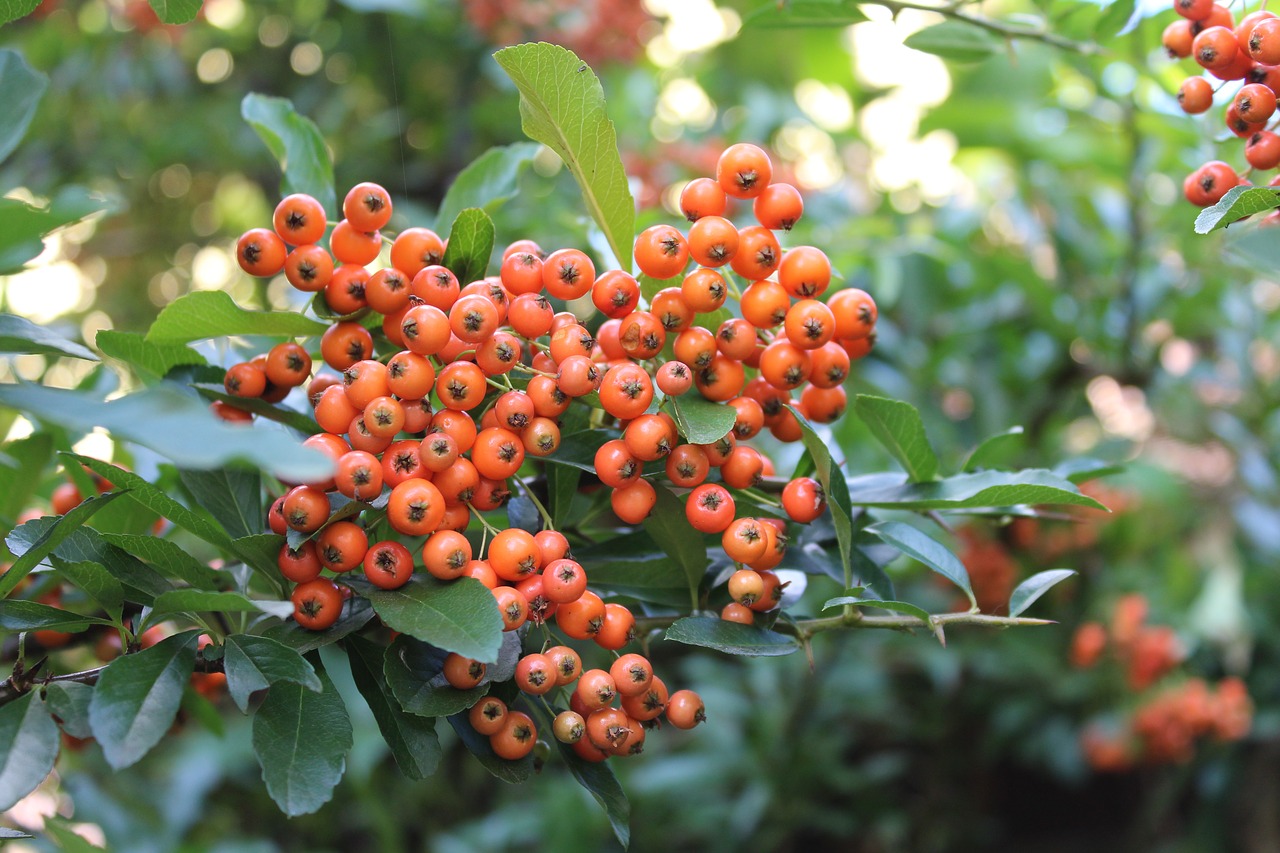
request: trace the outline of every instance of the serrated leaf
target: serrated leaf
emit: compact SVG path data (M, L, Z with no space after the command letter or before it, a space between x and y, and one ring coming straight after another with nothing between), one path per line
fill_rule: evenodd
M658 484L655 488L656 501L651 513L643 522L644 531L671 559L682 571L692 600L696 602L698 589L709 565L704 535L689 525L683 502L664 485Z
M22 140L50 81L47 76L31 68L19 52L9 49L0 50L0 114L6 118L0 129L0 161L6 159ZM31 13L40 0L3 0L0 4L0 25Z
M493 251L495 238L495 227L488 214L477 208L467 208L459 213L452 225L443 263L464 285L484 278Z
M928 440L920 414L913 406L903 401L867 395L856 395L854 411L867 425L879 441L903 467L913 482L922 482L932 480L937 476L939 465L937 458Z
M168 638L149 648L117 658L104 669L94 690L89 716L93 736L98 741L109 764L116 770L134 764L162 739L175 718L182 699L183 691L194 669L198 631L187 631Z
M302 446L301 442L279 430L230 425L220 421L203 403L165 383L108 401L94 393L74 391L21 383L0 385L0 404L22 411L44 421L88 433L98 426L108 430L117 441L122 439L146 447L184 467L195 469L216 469L233 462L248 462L281 478L302 482L318 481L333 475L333 462L319 452Z
M350 669L357 688L368 703L381 732L403 774L413 780L425 779L435 772L442 755L433 718L406 713L391 696L383 674L383 646L353 635L346 644Z
M90 527L81 527L70 532L45 559L50 561L61 560L68 564L94 563L105 568L112 576L129 590L128 600L148 605L153 601L154 597L172 589L172 584L151 567L105 541L102 534ZM59 517L43 517L25 523L12 531L7 541L11 550L25 554L46 538L60 521Z
M1026 469L1012 473L993 471L959 475L928 483L903 484L901 475L874 475L848 480L849 500L855 506L916 510L943 509L969 509L1023 505L1075 505L1105 510L1097 501L1080 493L1073 483L1044 469Z
M36 325L24 318L9 314L0 314L0 352L7 353L42 354L64 355L87 360L98 361L98 357L93 352L82 345L61 337L45 327ZM0 51L0 73L3 73L2 63L5 51Z
M123 587L104 566L91 562L63 561L54 554L49 559L55 569L65 580L85 593L106 612L109 618L114 622L120 622L125 592Z
M531 138L548 146L560 156L577 181L589 213L602 230L622 268L630 271L635 223L635 207L619 152L614 125L608 118L602 85L591 69L570 50L556 45L537 43L504 48L495 53L495 59L518 87L523 131Z
M332 162L322 134L312 120L297 113L291 101L250 92L241 102L241 116L257 133L283 168L281 194L308 193L323 205L330 219L337 217L337 209Z
M970 454L962 469L966 473L981 469L998 467L1001 460L1007 459L1025 444L1024 431L1021 426L1015 426L1004 432L998 433L983 440Z
M311 631L300 626L292 620L275 625L263 632L262 636L276 641L302 654L308 653L338 641L363 628L374 617L374 610L367 600L353 599L346 603L338 622L325 631Z
M79 187L64 187L46 204L36 206L13 198L0 198L0 275L18 272L29 262L41 254L45 248L43 238L60 229L111 208L111 203L101 196Z
M313 667L298 651L267 637L241 634L228 635L225 641L223 663L229 694L242 712L247 712L248 702L252 693L265 689L278 682L293 682L313 691L322 690L322 684Z
M101 533L101 538L107 543L146 562L166 577L172 578L198 589L216 590L228 586L231 582L227 575L201 563L175 542L147 534Z
M664 639L709 648L730 654L744 656L775 656L791 654L799 650L800 646L794 638L763 628L731 622L712 617L695 616L679 619L666 629Z
M47 433L35 433L27 437L4 444L4 453L8 458L0 467L0 519L14 520L27 507L40 484L41 473L50 460L53 452L53 438Z
M770 29L804 27L834 27L851 25L868 20L853 0L769 0L743 16L742 28L766 28Z
M478 734L471 725L466 712L460 712L447 718L464 745L491 774L505 782L515 784L526 781L532 774L534 769L534 762L531 754L517 761L509 761L501 758L493 751L488 737Z
M240 469L222 468L203 471L186 470L179 468L180 480L198 504L210 512L233 538L239 539L262 532L265 516L261 501L261 479L257 472Z
M394 590L382 590L356 578L349 579L349 584L370 601L374 609L388 627L421 640L439 648L482 661L495 660L502 643L502 621L493 595L483 584L469 577L443 582L416 574L406 585Z
M906 47L935 55L958 62L979 62L1002 50L1003 42L986 30L958 21L943 21L918 31L907 37L903 43Z
M262 612L282 618L286 618L293 613L294 608L291 602L260 600L251 599L238 592L228 591L208 591L191 589L171 590L156 597L148 621L154 624L167 614L177 613L224 612Z
M58 753L59 741L58 727L51 717L44 701L32 692L0 707L0 810L7 810L41 784L52 769Z
M146 334L145 341L154 344L182 344L205 339L244 335L259 335L279 337L306 337L320 335L327 329L327 325L294 312L251 311L238 306L228 293L221 291L194 291L178 298L163 308Z
M709 401L695 394L691 393L676 397L667 397L662 407L671 414L681 435L691 444L711 444L725 437L733 427L737 417L736 410L728 405Z
M347 710L337 690L323 669L316 671L323 687L318 693L293 682L278 682L269 689L265 700L254 715L252 741L269 794L287 816L292 817L315 812L332 798L334 789L345 771L345 755L353 744L353 733Z
M1009 602L1009 615L1014 618L1026 611L1031 605L1051 588L1062 581L1076 574L1075 570L1065 569L1054 569L1040 572L1028 578L1022 582L1014 589Z
M1280 207L1280 189L1268 187L1256 187L1238 186L1230 189L1216 204L1204 209L1197 215L1194 226L1195 233L1204 235L1226 227L1233 223L1252 215Z
M17 558L0 579L0 597L9 595L21 580L98 511L120 496L120 491L88 498L63 516L52 516L26 523L10 532L5 543L11 553ZM29 531L40 530L38 537L29 539L21 532L25 529ZM43 522L38 527L36 522Z
M175 25L185 24L195 20L201 8L202 0L148 0L149 4L161 21L166 24Z
M203 366L209 364L203 356L181 343L157 343L146 340L141 334L111 330L100 330L96 336L95 343L99 350L109 357L123 362L152 377L162 378L175 367L191 365Z
M900 522L885 522L866 528L869 532L956 584L965 592L972 605L976 608L976 601L967 570L961 561L947 547L911 525Z
M436 221L437 230L454 221L465 208L479 208L490 215L516 194L520 174L532 161L541 146L535 143L515 143L510 145L492 147L462 170L454 179L441 202Z
M0 0L0 26L22 18L32 13L39 5L42 0ZM11 837L31 837L23 834ZM31 121L28 116L27 122Z
M49 711L57 721L61 728L73 737L88 738L92 735L89 723L89 708L94 688L89 685L68 681L51 683L44 687L44 697Z

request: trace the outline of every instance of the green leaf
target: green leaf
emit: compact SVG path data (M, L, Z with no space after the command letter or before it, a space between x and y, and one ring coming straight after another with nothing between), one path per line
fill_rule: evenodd
M0 198L0 275L19 272L28 261L37 257L44 249L43 237L63 227L83 220L94 214L109 209L112 205L105 199L82 188L69 187L61 189L47 205L35 206L16 199Z
M729 654L744 656L775 656L791 654L801 648L794 638L763 628L726 621L715 617L694 616L677 620L665 632L665 639L691 645L710 648Z
M854 410L881 443L903 467L913 482L931 481L937 476L939 463L926 435L920 413L907 402L866 395L856 395Z
M108 763L117 770L134 764L162 739L175 718L182 699L183 691L194 669L198 631L188 631L170 637L147 649L117 658L104 669L95 688L90 705L89 719L93 735L101 745Z
M178 470L181 481L198 504L208 510L231 536L238 539L262 532L265 516L261 503L261 481L257 472L240 469L221 468L206 471Z
M743 16L742 28L765 28L772 29L802 27L838 27L859 23L868 20L853 0L769 0Z
M54 766L60 742L58 728L50 715L45 702L32 692L0 707L0 810L8 810L43 782Z
M4 451L7 458L0 466L0 519L13 520L29 505L40 484L40 475L51 459L53 448L53 438L47 433L34 433L28 437L5 444Z
M843 473L831 456L829 447L816 432L808 420L798 410L789 406L790 411L800 424L802 441L813 464L815 474L824 491L836 536L845 583L851 579L849 573L853 558L853 529L852 510Z
M485 695L489 689L483 684L469 690L460 690L451 686L443 676L443 664L448 653L415 639L403 635L396 638L386 650L384 664L384 679L402 708L408 713L426 717L446 716L464 711Z
M635 205L619 153L614 125L608 118L602 85L591 69L567 48L540 42L501 49L493 56L519 89L522 127L527 136L548 146L561 157L579 185L588 210L605 235L622 269L630 270L635 226Z
M327 325L296 312L273 312L253 311L240 308L228 294L222 291L193 291L173 301L162 310L147 332L145 341L154 344L183 344L198 340L245 335L260 335L278 337L306 337L320 335L327 329Z
M580 785L587 790L603 809L619 842L624 849L629 848L631 807L625 792L607 762L589 762L579 757L571 746L555 741L562 761ZM542 713L544 726L550 730L555 712L544 700L539 700L537 704Z
M61 571L85 570L80 564L89 563L99 565L130 591L129 600L148 605L159 595L173 588L158 571L105 541L103 535L93 528L81 527L68 534L45 559L53 563L62 561ZM25 553L49 536L60 521L60 517L43 517L25 523L11 532L7 543L10 548Z
M55 849L64 853L101 853L103 848L96 846L74 831L69 824L59 818L46 820L42 830L47 838L55 844Z
M1015 426L1006 431L989 437L981 442L968 457L962 469L966 473L981 469L999 467L1001 460L1007 459L1025 444L1024 431L1021 426Z
M1023 613L1038 599L1052 587L1062 581L1076 574L1075 570L1065 569L1054 569L1040 572L1028 578L1022 582L1014 589L1009 602L1009 616L1016 617Z
M861 607L871 607L899 612L919 618L928 626L930 619L930 614L925 610L913 604L905 602L863 598L859 596L841 596L827 600L823 606L823 610L849 605Z
M724 438L734 426L737 416L734 408L725 404L711 402L693 393L675 397L667 397L662 406L673 418L680 433L690 444L710 444Z
M50 683L43 688L48 709L64 731L76 738L89 738L92 734L89 723L89 707L94 690L92 686L75 682L66 681Z
M1204 209L1197 215L1194 225L1195 234L1207 234L1226 227L1233 223L1252 215L1280 207L1280 189L1268 187L1256 187L1239 186L1231 188L1215 205Z
M464 285L484 278L494 248L495 228L488 214L477 208L469 208L460 212L453 222L443 263Z
M463 711L447 718L464 745L492 775L505 782L515 784L525 782L534 772L534 763L532 753L517 761L509 761L501 758L493 751L488 737L481 735L474 730L469 721L467 712Z
M107 543L146 562L166 577L178 580L197 589L215 590L227 587L232 581L226 573L210 568L189 554L183 547L172 541L146 534L101 533L101 538Z
M1123 464L1107 462L1093 458L1083 457L1068 460L1060 464L1053 469L1052 473L1077 485L1097 478L1114 475L1122 472L1126 469Z
M1073 505L1106 509L1096 501L1080 493L1074 484L1045 469L1028 469L1012 473L993 471L959 475L930 483L904 484L898 475L874 475L848 481L851 505L910 510L946 509L969 509L1023 505Z
M42 0L0 0L0 26L31 14L39 5ZM26 834L12 837L31 837ZM30 121L29 115L26 122Z
M64 355L97 362L98 358L93 352L82 345L66 339L41 326L36 325L24 318L9 314L0 314L0 352L9 353L24 353ZM0 51L0 64L2 64L5 51Z
M112 622L119 623L125 596L123 587L104 566L94 562L72 562L59 559L55 554L49 558L58 573L70 583L84 592L107 613Z
M534 143L515 143L510 145L493 147L465 167L454 179L441 202L436 221L437 231L447 223L452 223L465 208L479 208L490 215L517 193L519 175L532 161L541 146Z
M367 582L353 578L348 581L353 588L372 603L374 609L388 627L450 652L483 661L494 661L502 644L502 621L493 595L483 584L469 577L445 582L418 574L405 585L395 590L380 590Z
M581 476L580 470L571 466L548 465L544 467L549 500L548 511L558 528L568 526L572 504L577 491Z
M961 561L945 546L913 526L900 522L885 522L866 528L869 532L953 582L965 592L972 605L977 606L967 570Z
M346 643L349 664L355 684L368 703L381 732L403 775L414 780L425 779L435 772L441 757L441 750L435 730L435 719L407 713L392 698L383 674L383 646L353 635Z
M266 698L254 716L252 740L270 796L288 817L314 813L332 798L334 789L345 772L345 755L353 744L353 733L347 710L337 690L321 667L317 672L323 686L319 693L292 682L278 682L269 689Z
M242 634L233 634L226 637L223 660L229 694L242 712L247 712L249 698L253 692L266 689L277 682L293 682L313 691L322 690L322 684L311 664L295 650L267 637Z
M276 641L300 653L305 654L336 642L363 628L373 618L374 612L368 601L361 599L354 599L347 602L337 623L324 631L311 631L300 626L292 620L275 625L263 632L262 636Z
M0 826L0 840L7 840L29 838L33 838L34 836L18 830L7 827ZM0 9L3 9L5 0L0 0Z
M203 397L212 401L220 401L270 420L283 424L305 436L314 435L323 432L312 415L279 405L270 403L263 399L236 397L225 393L218 387L195 385L195 390Z
M575 558L585 566L590 566L591 587L614 592L644 601L672 607L688 606L690 602L690 579L683 566L662 549L647 532L642 530L616 537L596 545L573 549Z
M100 425L118 441L122 439L146 447L184 467L196 469L219 468L233 462L248 462L281 478L302 482L320 480L333 474L333 461L283 432L223 423L196 399L165 383L108 401L94 394L21 383L0 386L0 403L64 428L89 432Z
M17 558L0 579L0 596L7 596L27 574L37 566L77 529L102 508L120 496L120 491L108 494L90 497L63 516L51 516L29 522L10 532L5 543L11 553ZM37 529L36 522L45 522L37 528L41 531L38 537L29 540L19 531L33 531Z
M1095 27L1096 38L1103 40L1112 38L1127 30L1142 19L1136 9L1136 0L1114 0L1104 10Z
M187 507L171 497L164 491L138 475L106 462L89 457L68 453L63 456L81 464L110 481L116 489L125 489L129 498L140 503L181 528L216 546L225 547L230 544L230 538L203 509Z
M281 194L306 193L317 199L324 207L329 218L335 218L338 212L334 186L333 165L322 134L312 120L297 113L291 101L250 92L241 102L241 116L255 130L283 168Z
M918 31L907 37L903 43L906 47L935 55L958 62L977 62L988 58L1002 48L1003 42L988 31L975 26L955 21L944 21Z
M6 118L0 129L0 161L6 159L22 140L36 111L38 105L48 86L48 77L30 67L19 52L9 49L0 50L0 114ZM30 13L40 0L27 0L23 2L4 0L0 4L0 25Z
M90 624L99 624L110 625L108 621L95 617L85 616L31 601L19 599L0 600L0 631L15 633L23 631L42 630L52 630L75 633L85 630Z
M195 20L201 8L202 0L148 0L149 4L164 24L176 25L185 24Z
M98 331L95 342L99 350L109 357L123 362L154 378L162 378L175 367L192 365L199 366L208 365L207 360L201 355L183 344L171 343L160 344L148 341L138 333L109 330Z
M643 522L644 531L670 558L683 571L687 587L693 600L697 601L697 591L702 581L709 563L704 536L689 525L683 502L672 493L665 485L655 485L656 502L652 512Z
M294 609L292 603L287 601L271 601L250 599L238 592L227 591L221 592L190 589L168 591L156 598L148 621L154 623L161 621L161 617L171 613L232 612L260 612L284 618L292 614Z

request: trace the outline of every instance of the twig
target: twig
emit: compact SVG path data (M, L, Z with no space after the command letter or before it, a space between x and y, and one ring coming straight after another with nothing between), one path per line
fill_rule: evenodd
M1084 55L1093 55L1105 52L1100 46L1092 43L1075 41L1056 34L1046 28L1033 28L1014 25L1004 21L964 11L962 2L955 2L940 6L901 0L876 0L875 4L889 9L895 15L906 9L934 12L950 19L961 21L997 34L1005 38L1035 41L1060 49Z

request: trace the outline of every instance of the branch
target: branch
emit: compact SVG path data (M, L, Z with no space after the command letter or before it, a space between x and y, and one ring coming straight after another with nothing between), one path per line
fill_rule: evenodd
M875 0L874 4L888 8L895 16L905 9L928 11L990 31L1008 39L1019 39L1039 42L1060 49L1084 55L1093 55L1103 53L1103 49L1098 45L1086 42L1079 42L1060 36L1046 28L1038 28L1018 26L1004 21L968 12L963 10L963 0L940 6L902 0Z
M91 669L70 673L40 677L35 677L16 671L7 679L0 683L0 706L16 700L33 688L61 682L70 682L91 685L95 684L109 664L105 664ZM223 672L223 662L221 658L214 660L207 660L198 654L194 672L201 673Z
M968 612L936 614L930 616L928 622L914 616L900 614L877 616L867 615L854 606L851 611L836 616L805 619L792 622L779 621L772 626L774 631L796 637L803 640L817 633L839 629L877 629L908 630L924 628L936 633L939 628L952 625L976 625L997 628L1052 625L1057 623L1052 620L1024 617L1010 617ZM683 615L638 618L635 627L637 635L653 630L669 627Z

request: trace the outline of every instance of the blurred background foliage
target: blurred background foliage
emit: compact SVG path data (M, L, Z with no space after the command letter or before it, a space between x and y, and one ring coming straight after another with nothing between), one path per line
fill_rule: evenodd
M1094 488L1116 514L1034 522L993 519L957 532L978 590L999 601L1020 577L1062 564L1082 571L1037 606L1061 626L1000 634L954 631L945 650L928 637L849 632L819 638L811 672L801 657L741 661L655 645L659 666L700 687L713 722L690 735L653 739L645 757L616 768L632 798L635 850L772 850L1276 850L1280 845L1276 760L1280 755L1280 610L1271 591L1280 544L1276 395L1280 370L1275 253L1258 234L1194 237L1181 177L1216 151L1215 130L1181 115L1170 93L1183 75L1161 55L1158 32L1172 13L1139 4L1133 32L1116 36L1135 4L1053 0L988 2L982 12L1008 20L1033 14L1055 33L1104 48L1085 55L1022 39L974 64L951 64L901 44L936 14L864 5L867 22L812 30L742 26L763 0L540 0L207 1L197 23L163 27L141 0L46 0L34 16L0 30L0 45L16 48L52 81L25 142L0 168L0 192L28 199L80 184L115 198L118 211L58 234L28 271L0 280L4 309L92 340L100 328L143 330L159 308L191 289L224 289L243 304L287 306L287 287L243 277L231 252L238 233L269 221L279 181L272 159L238 112L247 91L285 96L317 122L333 150L340 192L361 179L384 183L397 199L395 228L428 223L453 175L490 146L521 141L516 94L489 57L497 46L535 38L575 49L600 73L641 210L639 226L669 219L683 181L708 173L726 141L763 142L810 202L792 242L824 246L845 281L870 291L881 306L879 347L855 370L854 388L906 399L922 409L939 452L955 469L980 439L1020 424L1024 432L1003 446L1009 462L1050 467L1067 457L1090 456L1125 467ZM614 843L603 813L556 766L520 789L499 784L456 748L432 781L410 784L395 772L362 701L352 700L358 743L335 801L316 815L284 823L258 784L244 720L229 708L222 739L195 721L140 766L113 775L92 746L60 765L60 776L6 817L27 827L55 809L116 850L608 850ZM1243 677L1257 712L1245 741L1224 744L1207 735L1163 758L1132 728L1142 708L1200 678L1213 685L1226 676ZM498 216L499 244L529 236L546 248L588 244L585 219L572 180L545 151ZM1116 640L1117 605L1139 592L1164 645L1141 653ZM0 365L0 374L72 386L86 363L25 355ZM889 464L855 417L835 428L851 476ZM1072 667L1075 629L1089 620L1111 625L1102 664ZM924 578L901 577L913 600L945 607L952 593ZM1141 654L1155 655L1158 679L1135 689L1133 670Z

